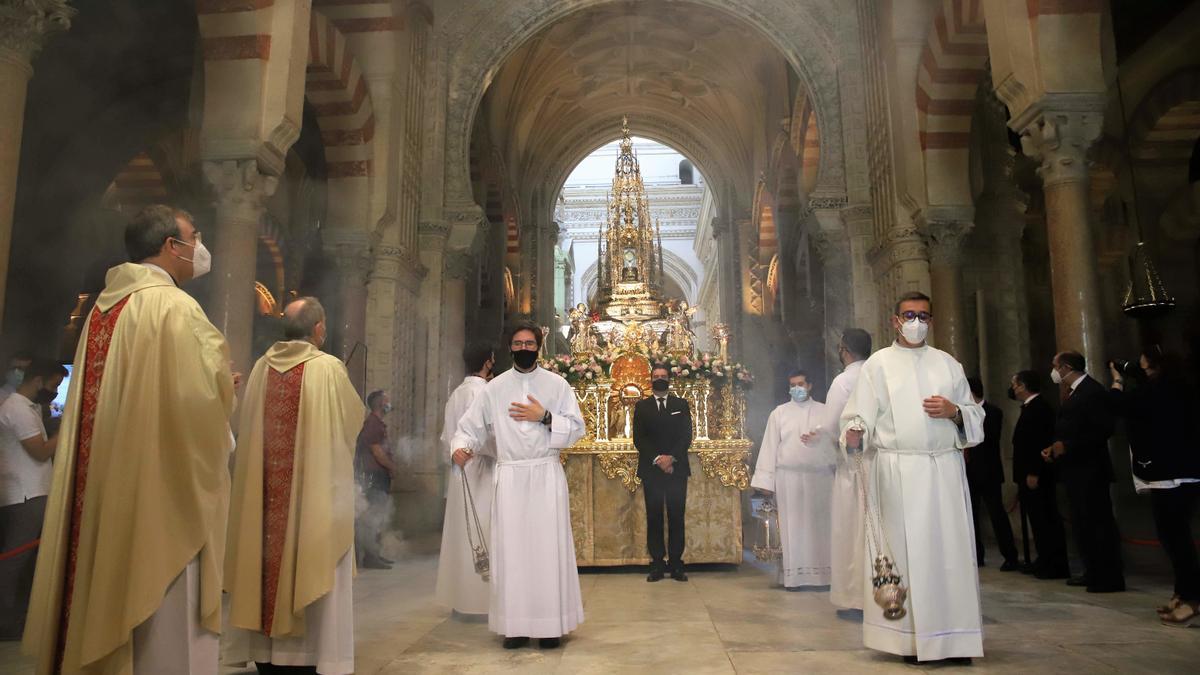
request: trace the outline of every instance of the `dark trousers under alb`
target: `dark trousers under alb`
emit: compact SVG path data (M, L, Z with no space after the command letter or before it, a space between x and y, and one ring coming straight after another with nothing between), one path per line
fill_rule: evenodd
M1125 584L1119 532L1113 511L1109 482L1103 478L1087 477L1083 478L1069 478L1064 481L1070 506L1071 522L1074 538L1084 564L1084 573L1090 586L1112 586Z
M665 474L642 481L647 517L647 547L651 560L651 567L660 570L683 570L683 555L685 544L685 509L687 493L687 477L677 477ZM667 543L664 547L663 516L665 511L667 525Z
M1152 508L1159 540L1172 565L1175 578L1175 592L1183 601L1191 603L1200 602L1200 562L1192 535L1191 520L1200 497L1200 483L1188 483L1169 489L1151 489Z
M1005 561L1016 563L1019 559L1013 536L1012 528L1002 501L1001 483L989 482L981 484L969 481L969 489L972 511L977 560L981 564L984 560L984 552L983 539L980 524L980 509L983 508L987 511L998 546Z
M1066 573L1069 568L1064 527L1059 513L1055 482L1051 479L1041 479L1036 489L1030 489L1026 484L1019 485L1018 494L1021 506L1029 520L1037 553L1036 564L1038 570L1054 574Z

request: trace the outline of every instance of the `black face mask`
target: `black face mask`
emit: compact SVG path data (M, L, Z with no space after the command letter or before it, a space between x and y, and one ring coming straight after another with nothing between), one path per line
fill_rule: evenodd
M1010 386L1007 391L1007 395L1010 400L1016 401L1017 397L1014 388Z
M655 393L664 394L669 391L669 381L666 379L656 379L652 381L652 388Z
M42 388L44 389L39 389L33 400L34 403L41 405L47 405L54 401L57 392Z
M533 367L537 360L538 352L535 350L526 350L515 350L511 352L514 363L517 367L523 370L527 370Z

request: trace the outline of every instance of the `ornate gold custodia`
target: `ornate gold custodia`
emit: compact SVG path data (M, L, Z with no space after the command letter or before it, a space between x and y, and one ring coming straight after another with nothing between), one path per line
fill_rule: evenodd
M638 459L638 454L623 453L605 453L597 455L600 466L605 476L611 479L620 478L623 486L631 493L635 493L642 481L636 476Z
M722 485L744 491L749 485L749 475L747 461L749 457L749 451L706 451L702 450L697 453L702 468L706 476L719 479Z

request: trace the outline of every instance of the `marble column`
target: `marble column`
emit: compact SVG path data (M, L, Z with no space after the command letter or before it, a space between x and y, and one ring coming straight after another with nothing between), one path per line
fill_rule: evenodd
M824 336L824 353L827 371L832 379L841 369L837 351L837 347L846 329L853 326L853 308L850 247L849 237L840 229L822 229L814 235L817 252L821 259L823 272Z
M251 355L254 312L254 286L256 274L258 234L267 199L275 192L278 178L260 173L255 159L237 160L207 161L203 163L204 176L213 189L216 200L216 235L213 249L212 292L208 309L209 318L225 336L229 346L235 371L248 373L253 364Z
M933 328L933 345L949 353L961 362L967 365L972 352L967 334L963 300L961 267L963 242L973 223L958 221L933 221L926 224L925 231L929 260L930 285L935 317Z
M1061 111L1046 110L1038 114L1021 132L1023 152L1041 162L1038 172L1043 181L1048 235L1057 349L1078 351L1084 355L1090 369L1099 373L1105 360L1099 286L1093 233L1088 218L1088 171L1086 153L1101 132L1102 115L1098 112Z
M367 355L362 351L366 341L367 284L371 266L369 233L364 230L353 230L346 228L329 228L322 233L325 254L332 259L336 273L336 288L334 296L323 300L330 315L327 319L337 342L326 346L326 350L346 361L352 381L361 392L366 385L364 374ZM353 360L348 360L351 354L355 354Z
M63 0L25 0L21 2L0 2L0 322L3 316L13 220L28 81L33 76L32 60L50 34L68 29L75 11Z

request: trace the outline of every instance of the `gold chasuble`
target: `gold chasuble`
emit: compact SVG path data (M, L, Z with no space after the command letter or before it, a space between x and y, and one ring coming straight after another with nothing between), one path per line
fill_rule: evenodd
M276 637L303 636L305 609L333 589L335 568L353 544L355 488L353 478L354 441L366 411L340 359L324 353L307 341L289 341L277 343L257 362L249 378L240 415L225 573L226 588L231 598L231 625Z
M208 320L198 303L163 274L143 265L128 263L113 267L81 335L59 438L25 635L25 650L37 658L37 672L132 674L132 631L157 611L169 586L198 555L200 566L200 618L206 630L221 631L221 572L229 491L227 461L231 447L228 421L235 399L226 340Z

